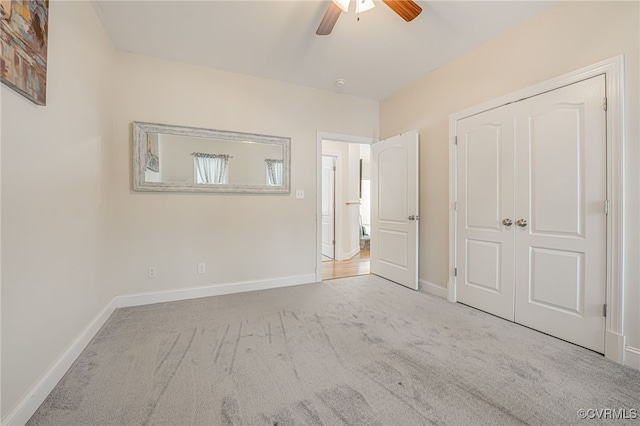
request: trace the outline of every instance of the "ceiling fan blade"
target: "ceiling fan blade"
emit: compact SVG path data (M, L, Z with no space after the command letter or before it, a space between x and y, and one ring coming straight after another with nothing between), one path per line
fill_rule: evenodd
M422 9L415 1L411 0L381 0L402 18L407 22L409 22L416 18L422 11Z
M316 32L317 35L328 35L330 34L342 11L332 0L320 23Z

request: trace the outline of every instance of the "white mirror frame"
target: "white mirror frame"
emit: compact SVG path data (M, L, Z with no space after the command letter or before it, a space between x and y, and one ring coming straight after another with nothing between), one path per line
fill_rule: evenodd
M185 192L240 193L280 194L290 194L290 138L228 131L152 123L133 121L133 190L145 192ZM261 185L213 184L197 184L190 182L147 182L145 178L147 151L147 138L149 133L155 133L207 138L217 140L250 142L257 143L278 145L283 148L283 184L279 186Z

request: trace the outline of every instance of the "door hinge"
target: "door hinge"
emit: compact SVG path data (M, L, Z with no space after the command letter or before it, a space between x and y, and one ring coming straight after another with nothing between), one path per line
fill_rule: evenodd
M458 139L456 135L454 138L454 145L457 145L458 143Z
M335 173L336 169L336 166L333 166L333 170Z
M457 268L454 268L454 276L457 277Z
M454 202L454 211L457 211L458 209L458 202L456 202L458 201Z
M604 97L603 100L603 110L606 111L607 111L607 97Z
M610 201L606 200L604 202L604 214L607 215L609 214L609 202Z
M606 302L603 306L603 316L606 317L607 317L607 306Z
M332 240L332 245L335 245L336 241L334 240Z

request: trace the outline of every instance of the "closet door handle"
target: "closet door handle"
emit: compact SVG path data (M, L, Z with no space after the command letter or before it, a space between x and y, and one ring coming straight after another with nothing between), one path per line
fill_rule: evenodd
M527 220L525 219L519 219L516 223L517 226L522 227L526 227L527 225Z
M514 223L513 222L510 218L506 218L502 220L502 224L506 226L510 226Z

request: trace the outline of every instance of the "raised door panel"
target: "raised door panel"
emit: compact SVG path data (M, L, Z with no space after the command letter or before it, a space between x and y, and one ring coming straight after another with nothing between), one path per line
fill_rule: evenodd
M465 206L464 215L467 229L482 229L500 232L501 194L501 156L503 152L502 145L504 141L502 133L502 123L485 123L479 125L463 135L461 141L465 156L466 168L466 175L464 181Z
M579 252L532 247L529 253L530 275L529 297L530 303L546 308L572 315L583 316L584 312L585 257L584 252Z
M585 188L584 163L585 149L581 126L584 121L584 104L557 103L528 118L528 135L530 158L530 176L531 220L533 233L575 236L584 236L584 195Z
M378 178L378 186L377 190L378 200L377 208L378 214L378 220L389 223L406 223L408 217L407 182L407 170L396 166L399 164L406 164L408 155L407 148L402 146L392 146L380 151L377 156Z
M464 284L485 291L491 292L499 296L502 291L503 283L501 278L502 260L502 244L497 242L466 239L465 246Z

